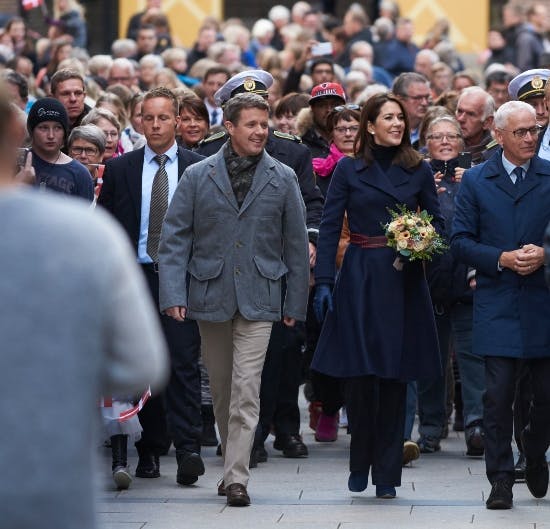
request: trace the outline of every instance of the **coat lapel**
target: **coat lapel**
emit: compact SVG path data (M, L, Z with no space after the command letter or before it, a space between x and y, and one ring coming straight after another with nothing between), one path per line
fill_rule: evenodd
M181 177L187 166L185 162L184 151L181 147L178 147L177 155L178 161L178 182Z
M539 159L537 156L532 159L529 169L526 174L524 180L520 186L516 199L519 200L528 193L539 186L541 182L541 178L549 176L549 172L545 168L541 167L543 165L539 163Z
M502 163L502 150L500 150L488 161L484 171L486 178L493 178L498 188L499 188L516 201L520 200L524 196L540 185L540 179L542 175L549 176L548 172L539 162L539 156L533 157L528 171L518 190L507 173Z
M258 164L255 171L251 187L246 196L241 208L240 213L241 214L247 209L266 185L273 178L274 174L272 170L275 164L272 158L264 151L263 155Z
M516 200L517 191L515 186L506 171L502 163L502 149L498 149L496 153L487 161L484 170L484 174L485 178L492 179L497 187L513 199Z
M209 170L208 175L212 180L232 207L237 211L239 211L239 209L228 175L223 154L223 147L216 154L209 159Z
M141 211L142 189L142 177L144 158L144 148L135 151L135 156L128 154L128 166L125 174L126 184L135 210L136 220L139 226L141 222Z
M355 159L355 166L359 173L359 179L368 185L376 188L391 196L400 202L405 202L405 195L402 191L402 187L409 182L410 176L407 170L399 166L392 165L387 173L383 171L377 162L374 162L372 166L367 167L362 159Z

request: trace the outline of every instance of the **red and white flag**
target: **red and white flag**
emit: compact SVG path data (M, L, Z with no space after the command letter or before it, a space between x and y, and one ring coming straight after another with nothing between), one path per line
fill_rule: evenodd
M43 0L22 0L22 6L24 10L30 10L34 8L40 7L43 3Z

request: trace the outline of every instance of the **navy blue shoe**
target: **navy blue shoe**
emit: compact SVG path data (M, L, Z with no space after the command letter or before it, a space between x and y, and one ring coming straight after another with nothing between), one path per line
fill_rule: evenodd
M381 485L377 485L376 488L376 496L377 498L388 499L392 499L396 497L396 491L395 487L391 486Z
M355 492L361 492L365 490L368 485L369 473L361 471L352 471L349 476L348 481L348 487L350 491Z

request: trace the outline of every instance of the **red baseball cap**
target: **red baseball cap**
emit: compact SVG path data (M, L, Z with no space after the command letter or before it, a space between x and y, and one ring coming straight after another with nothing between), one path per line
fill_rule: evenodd
M341 99L345 105L346 99L345 93L343 88L340 84L336 83L326 82L318 85L313 88L311 92L311 97L309 101L310 105L314 101L322 98L335 97Z

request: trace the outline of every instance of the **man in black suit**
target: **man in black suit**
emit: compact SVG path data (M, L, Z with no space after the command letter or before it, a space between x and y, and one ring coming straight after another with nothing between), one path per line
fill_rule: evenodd
M177 99L167 88L156 88L145 95L143 105L143 127L147 143L145 147L109 161L105 169L102 188L98 203L111 212L126 230L136 250L138 260L146 277L153 298L158 307L158 246L162 221L180 176L188 166L202 159L200 155L178 148L175 137L179 116ZM165 411L161 394L148 401L139 416L143 429L141 440L136 445L140 459L136 470L136 477L152 478L160 476L158 456L165 444L166 426L175 446L178 465L177 483L191 486L204 472L204 465L200 455L201 415L199 359L200 347L200 335L195 321L177 322L171 318L159 314L171 357L171 377L164 397Z

